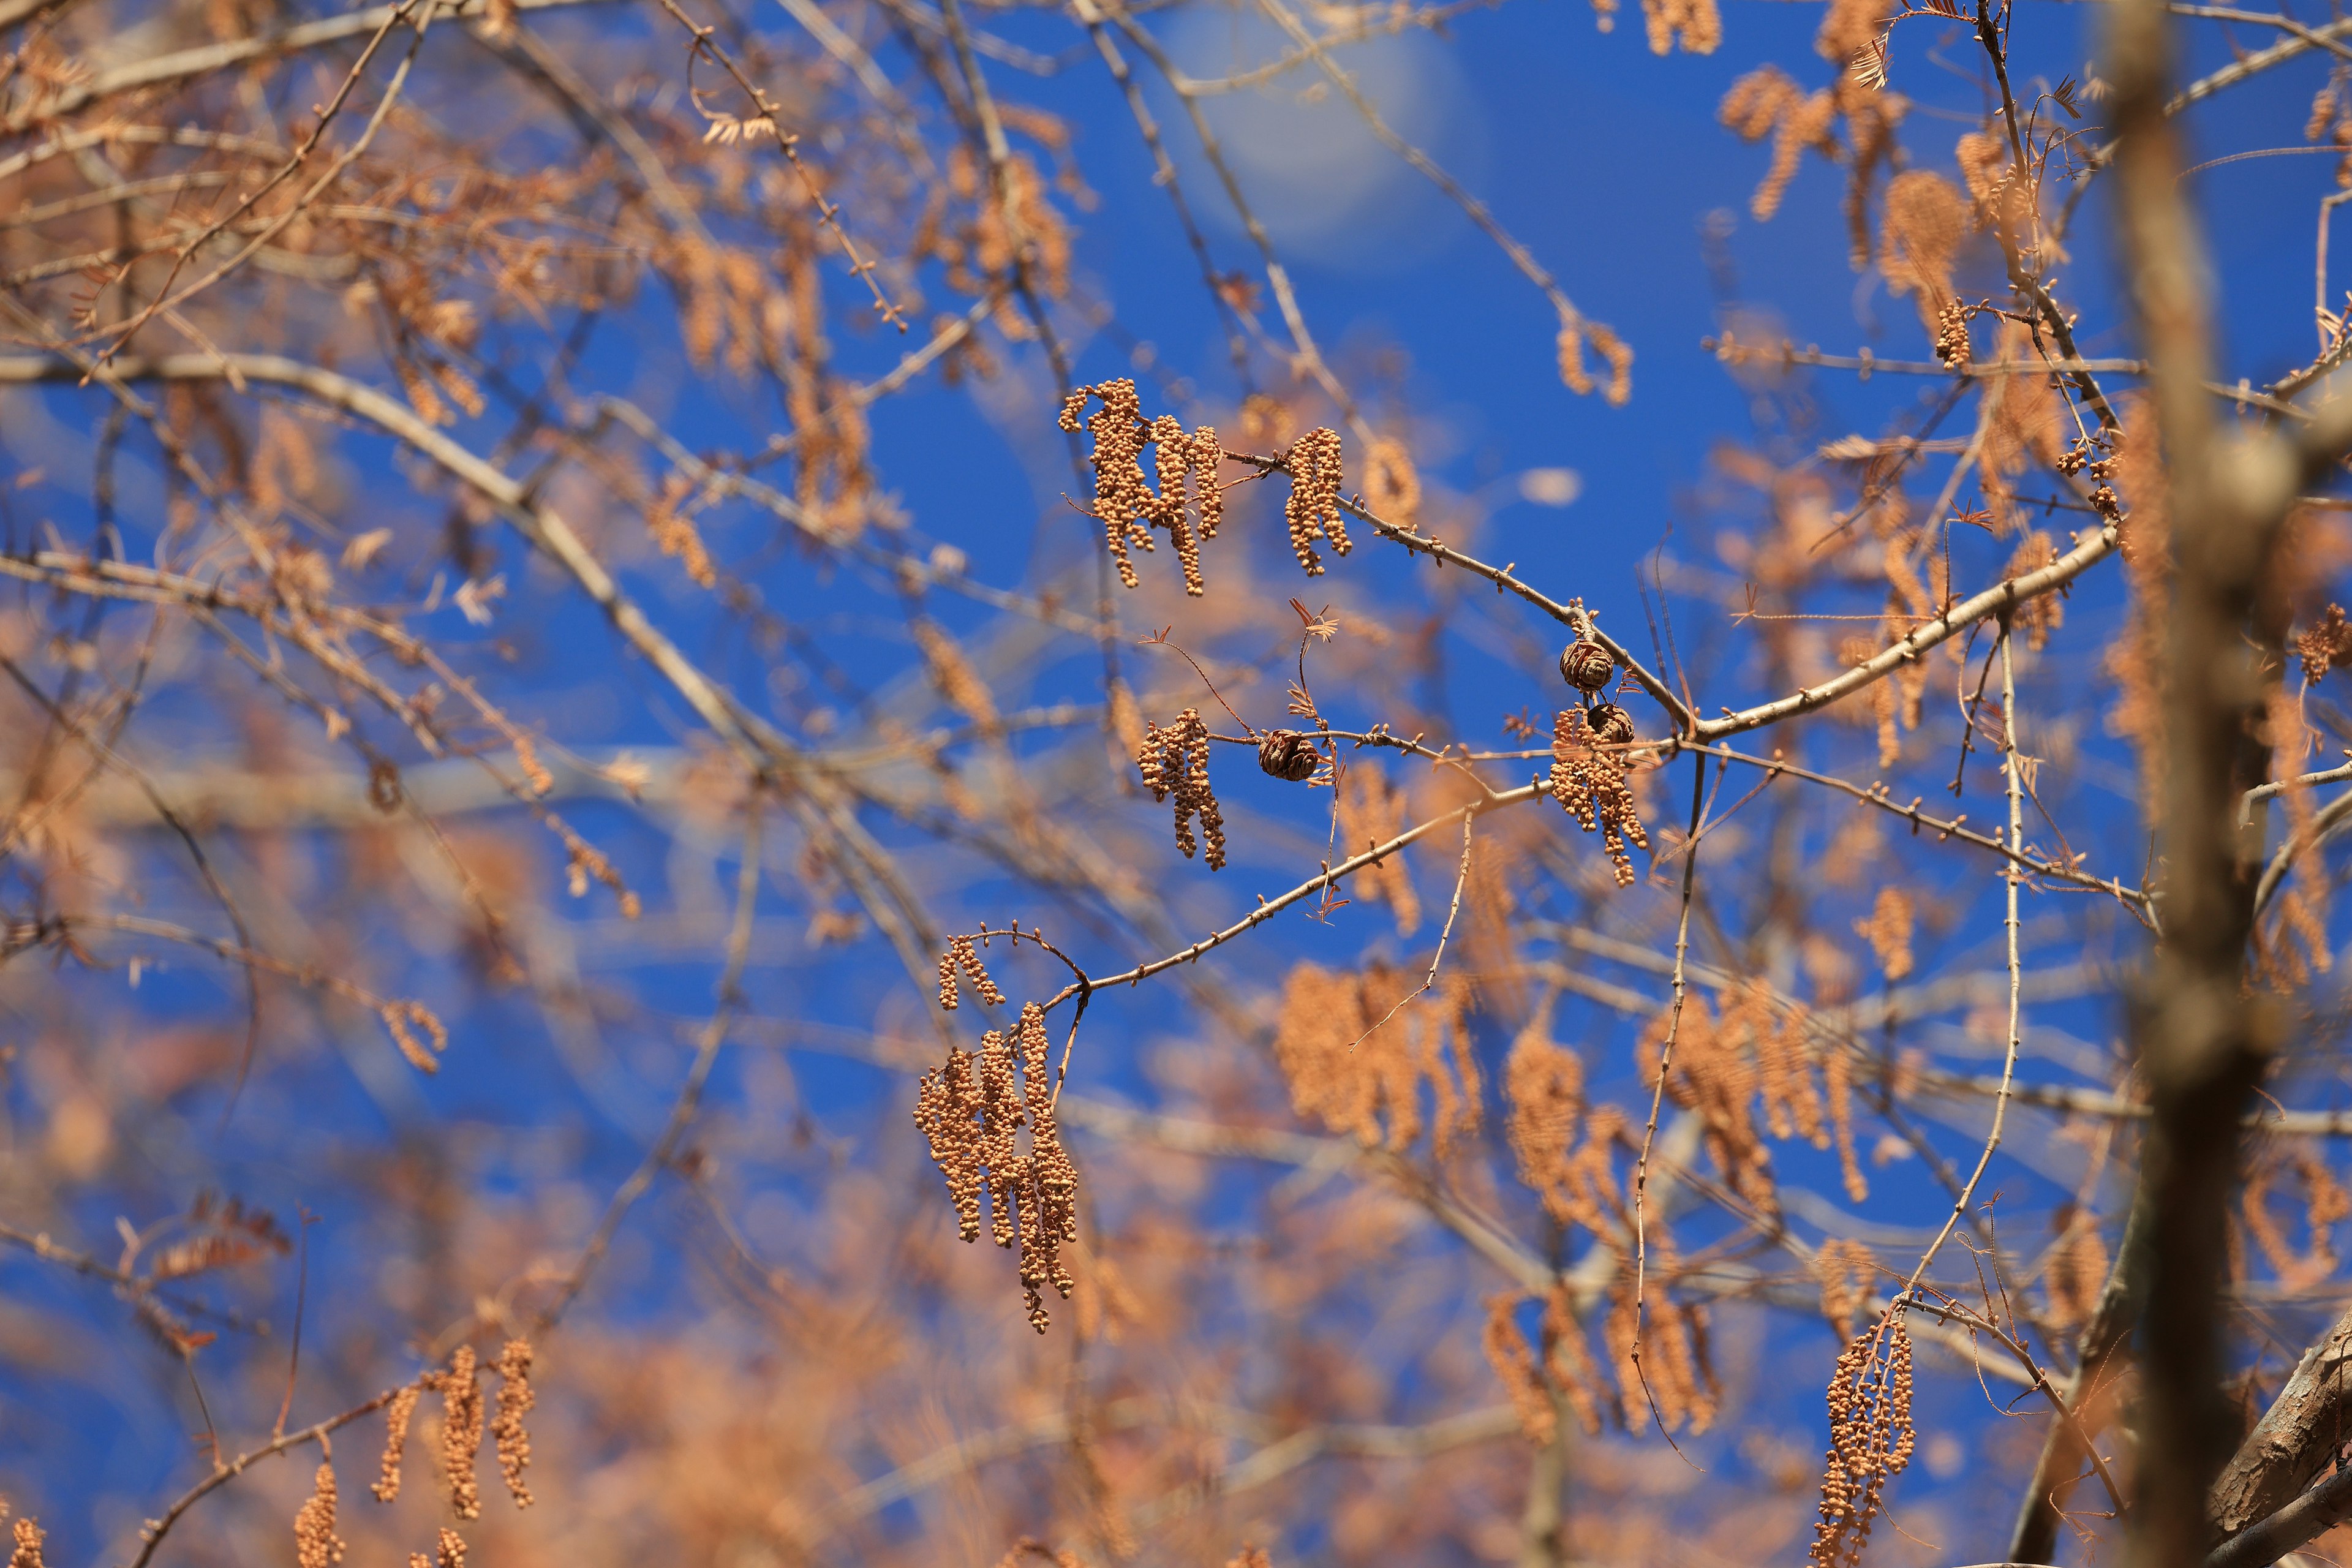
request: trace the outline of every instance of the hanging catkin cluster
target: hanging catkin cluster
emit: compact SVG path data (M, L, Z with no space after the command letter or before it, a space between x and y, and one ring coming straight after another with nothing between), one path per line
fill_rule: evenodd
M1853 921L1854 930L1868 942L1888 983L1904 981L1913 971L1916 963L1913 948L1915 912L1911 898L1902 889L1890 885L1879 891L1869 918Z
M470 1345L461 1345L453 1352L447 1369L427 1372L414 1384L399 1391L387 1405L385 1443L378 1479L371 1490L380 1501L390 1503L399 1497L405 1445L420 1394L438 1391L443 1400L440 1454L446 1504L461 1519L478 1518L481 1506L476 1463L485 1424L486 1409L478 1356ZM526 1339L509 1340L492 1368L501 1380L492 1429L502 1476L518 1508L530 1506L534 1499L520 1479L531 1451L524 1417L536 1403L528 1377L534 1354Z
M1620 754L1598 750L1601 741L1581 709L1560 710L1556 718L1549 791L1586 832L1601 831L1617 885L1630 887L1636 879L1626 846L1629 841L1647 852L1650 847L1627 777L1629 766Z
M323 1461L315 1472L313 1495L299 1508L293 1522L298 1568L331 1568L343 1560L346 1545L335 1533L337 1501L336 1481L331 1464Z
M2063 1205L2052 1221L2057 1236L2052 1246L2042 1279L2047 1298L2045 1315L2053 1327L2067 1332L2076 1329L2089 1320L2108 1276L2109 1259L2095 1211L2070 1204Z
M536 1395L528 1380L534 1352L527 1340L508 1340L495 1366L501 1380L491 1430L502 1478L517 1508L528 1508L535 1500L521 1478L531 1458L531 1446L524 1418L536 1404Z
M45 1533L29 1516L16 1520L13 1528L13 1548L8 1568L45 1568L43 1547Z
M1187 434L1180 422L1169 415L1145 421L1134 381L1122 378L1075 390L1064 403L1058 422L1061 428L1076 434L1082 427L1094 442L1090 460L1095 475L1094 513L1104 526L1106 542L1123 584L1132 589L1139 581L1129 552L1131 545L1153 552L1152 527L1165 528L1180 562L1189 595L1204 592L1199 546L1215 536L1223 518L1222 494L1216 478L1223 450L1215 429L1202 426ZM1145 446L1153 446L1157 491L1141 466ZM1090 416L1085 413L1089 400L1101 404Z
M1411 977L1377 962L1359 974L1332 973L1308 963L1291 971L1281 999L1275 1050L1297 1114L1364 1143L1402 1152L1414 1142L1426 1124L1441 1154L1478 1124L1481 1079L1467 1026L1472 999L1467 983L1450 977L1410 1005L1397 1005L1416 989ZM1424 1081L1431 1096L1426 1120L1422 1099Z
M1212 870L1222 869L1226 861L1223 823L1208 775L1208 726L1195 709L1186 708L1170 727L1149 724L1136 758L1144 783L1160 803L1174 798L1174 839L1182 855L1191 859L1198 847L1191 820L1197 815L1206 843L1206 862Z
M960 1006L959 972L970 981L986 1006L1003 1006L1007 1001L979 958L977 942L985 938L985 931L980 936L958 935L950 937L948 947L939 961L940 1005L943 1010L953 1011Z
M1717 1168L1734 1190L1768 1212L1778 1205L1763 1130L1779 1139L1802 1138L1820 1150L1836 1146L1848 1194L1858 1203L1867 1193L1853 1142L1850 1062L1842 1050L1826 1050L1817 1069L1808 1039L1809 1019L1804 1007L1782 1004L1761 980L1726 989L1719 1018L1704 997L1689 997L1675 1029L1675 1044L1664 1091L1674 1103L1698 1113L1706 1129L1705 1143ZM1652 1019L1636 1044L1644 1081L1654 1080L1671 1016L1663 1012Z
M1560 1224L1579 1226L1596 1237L1612 1237L1630 1227L1631 1216L1612 1157L1627 1131L1622 1110L1604 1104L1583 1115L1581 1058L1550 1039L1547 1023L1540 1017L1518 1034L1507 1062L1505 1086L1511 1117L1506 1132L1522 1181L1540 1196L1548 1213Z
M1854 1317L1867 1301L1877 1273L1876 1262L1866 1245L1857 1240L1832 1237L1824 1241L1812 1258L1812 1270L1822 1290L1822 1310L1842 1341L1851 1339L1854 1331Z
M480 1501L476 1466L484 1421L484 1407L476 1353L470 1345L460 1345L453 1355L449 1368L437 1380L443 1401L441 1459L448 1506L457 1518L470 1520L479 1516Z
M1563 1281L1550 1291L1539 1325L1540 1352L1531 1349L1516 1321L1517 1310L1528 1297L1518 1292L1502 1292L1487 1299L1488 1318L1482 1336L1482 1348L1511 1401L1527 1440L1538 1447L1549 1443L1557 1431L1557 1400L1565 1402L1586 1435L1597 1435L1601 1426L1602 1398L1598 1372L1567 1285Z
M1709 1319L1703 1302L1673 1300L1665 1287L1679 1267L1675 1239L1666 1226L1653 1223L1648 1231L1649 1266L1642 1286L1646 1312L1637 1307L1635 1269L1624 1267L1612 1288L1609 1310L1602 1322L1602 1337L1617 1368L1619 1421L1628 1428L1639 1427L1654 1404L1657 1419L1667 1431L1684 1428L1702 1434L1710 1428L1720 1406L1721 1390L1712 1364Z
M1284 510L1289 540L1298 562L1309 576L1322 574L1325 566L1312 541L1319 537L1328 542L1336 553L1345 557L1352 548L1339 505L1343 479L1341 438L1334 429L1320 426L1301 436L1292 446L1286 460L1294 482Z
M1041 1006L1026 1004L1013 1039L998 1029L986 1032L978 1055L952 1047L945 1065L921 1078L914 1115L948 1185L962 1239L971 1241L979 1236L983 1195L989 1203L992 1238L1001 1247L1019 1249L1019 1273L1032 1325L1042 1334L1050 1321L1042 1295L1047 1283L1066 1300L1077 1283L1061 1255L1062 1245L1077 1240L1077 1172L1060 1139L1053 1104L1050 1046ZM1029 1128L1028 1149L1024 1152L1018 1132Z
M1858 1568L1882 1503L1885 1486L1907 1466L1916 1438L1911 1416L1912 1352L1902 1312L1894 1310L1853 1340L1838 1359L1827 1394L1831 1436L1821 1489L1820 1516L1808 1561L1816 1568Z

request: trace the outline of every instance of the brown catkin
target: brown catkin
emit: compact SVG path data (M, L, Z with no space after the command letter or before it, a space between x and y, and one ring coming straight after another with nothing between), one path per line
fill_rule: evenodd
M2063 625L2065 601L2060 594L2048 593L2025 600L2012 612L2011 628L2025 631L2029 648L2037 654L2046 647L2051 633ZM2024 535L2001 575L2012 579L2044 568L2053 563L2059 555L2053 539L2045 530L2032 530Z
M1225 1568L1272 1568L1272 1562L1265 1551L1250 1542L1245 1542L1235 1555L1225 1564Z
M1911 899L1902 889L1889 885L1879 891L1870 918L1854 921L1854 930L1868 942L1888 983L1898 983L1913 972L1915 961L1912 947L1915 916Z
M1208 774L1208 727L1196 710L1187 707L1167 729L1150 723L1136 759L1142 779L1158 801L1174 800L1174 839L1182 855L1192 859L1199 847L1191 820L1197 814L1207 847L1206 861L1213 871L1225 865L1225 843L1223 819Z
M439 1528L436 1553L432 1568L466 1568L467 1544L457 1532L446 1526ZM413 1557L412 1563L422 1563L421 1557Z
M1896 1309L1855 1337L1840 1355L1827 1392L1832 1442L1825 1458L1815 1537L1808 1561L1817 1568L1858 1568L1882 1503L1885 1486L1907 1467L1916 1436L1911 1419L1912 1352L1902 1313Z
M1146 430L1134 382L1124 378L1077 389L1066 399L1058 422L1062 429L1074 433L1081 429L1081 417L1089 400L1099 400L1101 407L1083 419L1083 428L1093 437L1094 448L1089 459L1095 474L1095 515L1104 527L1106 542L1122 583L1132 589L1139 581L1129 553L1131 543L1150 551L1154 544L1143 520L1157 505L1139 462Z
M1564 1221L1573 1217L1570 1161L1583 1108L1583 1066L1580 1057L1550 1039L1547 1020L1540 1017L1519 1032L1505 1065L1505 1085L1510 1117L1506 1133L1522 1182L1543 1197L1547 1209Z
M1863 1242L1833 1237L1824 1242L1812 1259L1812 1269L1822 1291L1822 1310L1842 1340L1851 1340L1854 1332L1854 1316L1870 1297L1869 1286L1876 1273L1875 1259Z
M1309 576L1323 574L1322 559L1312 542L1321 537L1342 557L1352 549L1340 511L1339 500L1343 478L1341 439L1334 429L1320 427L1307 432L1293 444L1286 460L1294 482L1284 509L1289 541L1299 563Z
M529 1379L534 1353L529 1341L519 1338L506 1342L495 1368L501 1379L491 1429L503 1480L517 1508L529 1508L535 1500L521 1477L531 1459L531 1444L523 1420L537 1401Z
M1364 492L1370 510L1384 521L1408 528L1415 525L1423 494L1418 472L1404 444L1390 437L1373 441L1364 458Z
M962 1240L978 1238L983 1197L989 1206L992 1237L1000 1247L1019 1249L1018 1271L1032 1326L1043 1334L1051 1320L1043 1301L1045 1286L1068 1300L1078 1283L1061 1249L1078 1239L1078 1172L1060 1138L1055 1109L1051 1047L1040 1005L1025 1004L1014 1032L987 1031L978 1056L952 1047L946 1064L920 1079L915 1114L949 1186ZM1025 1153L1017 1134L1024 1125L1031 1131Z
M1549 791L1586 832L1601 831L1615 880L1620 887L1631 887L1636 877L1625 845L1629 842L1647 851L1650 847L1627 777L1628 768L1619 754L1600 750L1603 741L1594 731L1582 710L1569 709L1557 713Z
M1152 527L1167 529L1190 595L1204 592L1199 545L1216 535L1223 512L1216 474L1223 454L1216 430L1203 425L1189 434L1171 415L1145 421L1134 381L1123 378L1076 389L1065 400L1058 421L1061 429L1075 433L1083 428L1094 440L1090 461L1095 476L1095 514L1104 527L1106 543L1123 584L1133 589L1140 582L1129 554L1130 545L1153 552ZM1141 464L1145 446L1152 446L1156 492ZM1085 414L1090 400L1101 405L1092 415Z
M9 1563L9 1568L46 1568L43 1553L44 1532L30 1517L19 1517L13 1525L14 1548Z
M1478 1125L1481 1079L1468 1025L1472 998L1467 983L1450 977L1407 1008L1398 1005L1419 988L1401 971L1375 962L1359 973L1333 973L1308 963L1295 967L1284 984L1274 1050L1297 1113L1366 1145L1402 1153L1428 1128L1440 1155Z
M1951 272L1970 216L1969 204L1949 182L1929 170L1914 169L1896 175L1886 186L1878 267L1892 293L1915 293L1923 321L1931 335L1937 330L1937 315L1952 297Z
M415 1384L396 1391L387 1408L385 1442L381 1461L380 1478L371 1489L379 1501L390 1503L398 1498L401 1486L401 1467L412 1418L422 1390Z
M1653 54L1664 55L1678 43L1684 53L1711 54L1721 40L1721 19L1714 0L1643 0L1643 13L1648 43Z
M1482 1346L1519 1420L1522 1434L1532 1446L1542 1447L1551 1442L1557 1428L1556 1413L1535 1355L1516 1321L1516 1312L1523 1296L1507 1290L1487 1298L1487 1318L1482 1335Z
M335 1533L337 1501L336 1481L331 1464L323 1461L315 1472L313 1495L299 1508L293 1522L298 1568L330 1568L342 1561L346 1545Z
M470 1345L460 1345L454 1353L448 1370L440 1379L443 1405L441 1456L448 1507L457 1518L468 1520L478 1517L481 1509L476 1472L476 1461L483 1428L484 1410L476 1353Z
M1348 858L1366 852L1400 836L1405 827L1408 806L1405 792L1394 784L1377 766L1360 764L1349 768L1334 795L1339 852ZM1356 872L1355 885L1359 897L1385 900L1392 910L1399 936L1409 936L1419 928L1423 910L1402 854L1393 854Z

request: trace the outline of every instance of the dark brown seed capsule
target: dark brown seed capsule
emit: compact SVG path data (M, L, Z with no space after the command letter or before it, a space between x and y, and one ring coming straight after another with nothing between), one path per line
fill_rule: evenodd
M1586 715L1587 725L1598 740L1605 743L1622 744L1632 742L1636 737L1632 716L1618 705L1602 703L1589 710Z
M1258 752L1261 770L1268 774L1291 783L1307 780L1320 765L1321 758L1310 738L1296 731L1276 730L1265 731L1262 736Z
M1584 692L1596 693L1606 688L1615 672L1614 660L1606 649L1593 640L1580 638L1564 649L1559 661L1561 675L1571 686Z

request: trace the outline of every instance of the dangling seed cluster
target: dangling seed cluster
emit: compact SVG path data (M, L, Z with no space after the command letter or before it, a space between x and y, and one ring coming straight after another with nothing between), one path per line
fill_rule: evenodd
M1627 779L1628 766L1621 756L1598 749L1602 744L1632 740L1632 722L1621 709L1603 703L1588 714L1576 709L1559 710L1556 719L1549 790L1586 832L1601 831L1618 886L1631 886L1636 878L1626 847L1627 841L1647 851L1650 847Z
M315 1472L313 1495L299 1507L293 1522L298 1568L331 1568L343 1560L346 1545L335 1533L337 1501L336 1481L331 1463L322 1462Z
M403 1459L415 1411L422 1392L439 1392L444 1402L439 1446L446 1501L452 1513L463 1520L480 1516L480 1495L476 1471L486 1412L478 1356L470 1345L459 1345L446 1369L430 1371L395 1394L387 1405L385 1443L373 1495L385 1504L396 1500L401 1489ZM518 1508L530 1506L533 1500L521 1477L530 1459L530 1440L523 1420L537 1400L529 1380L534 1353L527 1339L509 1339L490 1368L500 1378L496 1415L490 1424L502 1477ZM322 1467L320 1489L326 1499L325 1529L332 1530L332 1481ZM456 1547L462 1563L463 1542ZM304 1528L298 1515L298 1537Z
M535 1500L521 1478L531 1458L531 1445L523 1417L535 1406L536 1398L528 1378L534 1353L528 1341L518 1338L506 1342L495 1368L501 1379L491 1429L503 1480L517 1508L530 1507Z
M1152 791L1156 802L1174 799L1174 841L1186 858L1193 858L1197 846L1191 820L1197 814L1207 845L1206 861L1212 870L1221 869L1226 861L1223 819L1208 777L1208 729L1197 710L1187 707L1171 727L1149 726L1136 758L1145 784Z
M1325 568L1312 541L1320 536L1342 557L1352 549L1339 506L1342 482L1342 451L1339 435L1329 427L1319 427L1302 435L1290 449L1286 460L1294 483L1284 512L1294 553L1308 575L1321 575Z
M1973 351L1967 326L1972 311L1955 299L1942 306L1937 316L1934 352L1937 359L1957 371L1965 371L1970 363Z
M1570 685L1579 690L1590 694L1599 693L1606 688L1615 673L1615 660L1603 646L1589 638L1580 637L1562 651L1559 662L1560 672Z
M1907 1466L1916 1436L1911 1417L1912 1352L1902 1312L1894 1310L1848 1344L1836 1363L1827 1395L1832 1436L1821 1489L1820 1517L1808 1561L1817 1568L1857 1568L1882 1505L1885 1487Z
M1223 451L1215 429L1203 426L1189 433L1170 415L1145 421L1134 381L1124 377L1076 390L1065 401L1057 422L1064 431L1088 433L1094 443L1090 461L1095 476L1094 512L1104 527L1107 544L1124 586L1135 588L1139 580L1129 552L1131 545L1149 552L1157 548L1150 529L1164 528L1180 562L1189 595L1203 593L1199 545L1215 536L1223 518L1222 494L1215 478ZM1145 446L1152 446L1159 488L1156 493L1140 462ZM1085 411L1090 400L1101 405L1091 416Z
M984 1004L992 1007L1004 1006L1006 999L979 959L975 937L968 934L950 937L948 948L939 960L940 1004L943 1010L953 1011L960 1005L959 972L971 983Z
M1259 766L1266 774L1289 782L1300 782L1309 779L1320 765L1322 759L1311 738L1298 731L1286 730L1276 730L1264 732L1258 749Z
M457 1518L470 1520L478 1517L480 1510L479 1489L476 1473L476 1458L482 1433L484 1410L476 1354L470 1345L460 1345L454 1353L448 1371L440 1376L439 1388L443 1397L442 1464L449 1507Z
M418 1386L412 1385L397 1391L388 1408L386 1441L382 1458L380 1478L371 1489L381 1502L390 1503L398 1498L401 1483L401 1467L413 1415L422 1391Z
M1019 1253L1019 1274L1032 1325L1042 1334L1050 1321L1042 1289L1048 1284L1067 1300L1076 1283L1061 1254L1062 1244L1077 1240L1077 1172L1060 1139L1053 1104L1050 1046L1041 1006L1024 1005L1013 1039L995 1029L985 1033L978 1055L953 1047L944 1066L920 1079L914 1116L948 1184L962 1240L974 1241L980 1233L982 1197L989 1199L992 1240ZM1021 1151L1018 1131L1029 1127L1028 1150Z

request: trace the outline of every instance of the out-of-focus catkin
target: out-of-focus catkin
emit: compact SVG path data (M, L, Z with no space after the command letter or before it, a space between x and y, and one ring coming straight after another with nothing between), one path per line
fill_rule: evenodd
M44 1532L31 1517L20 1517L13 1524L14 1547L8 1568L46 1568L43 1553Z
M1408 1006L1398 1005L1418 988L1403 972L1375 963L1359 973L1335 973L1306 963L1291 971L1282 994L1274 1050L1298 1114L1364 1143L1402 1152L1427 1126L1441 1155L1478 1124L1481 1078L1470 1039L1471 991L1466 982L1449 977ZM1423 1085L1430 1101L1424 1113Z
M331 1463L321 1462L315 1474L313 1493L298 1510L293 1522L298 1568L331 1568L343 1560L346 1545L335 1533L337 1505L336 1479Z
M1536 1357L1516 1322L1516 1311L1523 1298L1518 1292L1504 1291L1487 1298L1487 1318L1482 1335L1482 1346L1519 1420L1522 1435L1534 1447L1549 1445L1557 1431L1557 1416L1549 1392L1538 1370Z
M1408 803L1404 793L1376 766L1360 763L1348 769L1334 795L1339 851L1350 859L1398 837L1404 831ZM1394 853L1353 873L1357 896L1386 901L1394 916L1398 935L1410 937L1420 926L1422 910L1409 869L1401 853Z
M1364 494L1370 510L1385 521L1409 528L1415 524L1422 498L1422 486L1416 468L1405 446L1393 438L1381 438L1370 445L1364 457Z
M1853 921L1855 931L1867 941L1888 983L1899 983L1912 973L1915 963L1912 942L1915 924L1914 905L1907 892L1892 885L1880 889L1869 918Z
M1563 384L1579 395L1589 395L1597 384L1586 363L1585 351L1588 346L1600 354L1607 369L1607 381L1602 389L1605 401L1619 407L1630 400L1633 351L1611 328L1580 318L1563 322L1556 340L1557 366Z

